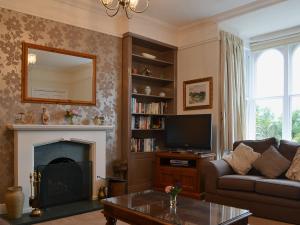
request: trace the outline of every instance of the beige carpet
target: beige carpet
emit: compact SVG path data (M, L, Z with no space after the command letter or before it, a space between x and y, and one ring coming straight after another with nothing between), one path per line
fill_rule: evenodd
M97 211L93 212L80 215L60 219L38 224L39 225L105 225L106 221L104 217L100 211ZM249 222L250 225L289 225L289 224L258 218L254 217L250 217ZM127 225L126 223L118 221L117 225Z

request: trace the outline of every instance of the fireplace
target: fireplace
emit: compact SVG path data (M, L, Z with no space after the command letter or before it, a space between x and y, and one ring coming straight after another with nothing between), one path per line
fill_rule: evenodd
M106 132L112 129L112 126L74 125L10 125L8 128L14 131L14 184L23 187L23 191L25 196L24 209L25 212L30 212L29 202L30 188L29 175L36 169L40 170L44 177L48 177L42 185L44 189L51 189L51 192L43 191L41 198L41 204L45 207L88 198L96 199L98 191L98 177L106 178ZM75 190L69 187L74 186L73 182L82 184L80 188L86 187L86 190ZM79 174L83 173L87 175L76 175L72 181L68 180L74 173L69 171L78 171L75 174ZM65 175L60 172L69 170L67 179ZM76 194L80 192L85 194L79 196ZM76 193L69 196L65 193ZM52 200L52 196L56 196L56 199ZM62 195L66 199L61 199Z
M59 141L59 142L38 146L34 148L34 169L41 175L40 192L38 198L38 204L40 208L47 208L53 206L84 200L88 200L92 198L92 163L89 159L90 146L86 144L67 141Z

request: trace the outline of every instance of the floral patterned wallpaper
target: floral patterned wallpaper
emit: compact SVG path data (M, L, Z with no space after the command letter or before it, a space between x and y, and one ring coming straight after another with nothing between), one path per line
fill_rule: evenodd
M64 123L64 118L65 110L70 108L78 110L84 118L92 118L96 115L105 115L106 123L114 125L114 130L109 133L107 139L107 164L108 174L111 174L111 162L121 155L119 147L121 135L120 136L121 82L122 48L122 39L97 32L28 15L5 9L0 8L0 180L0 202L3 202L3 197L8 186L13 185L13 132L6 130L6 124L14 122L15 115L20 112L34 114L34 123L40 123L40 119L42 107L46 107L51 114L51 124L59 124ZM87 106L74 106L49 104L43 104L21 103L21 65L22 43L24 41L36 44L81 52L93 54L97 55L97 104L95 107Z

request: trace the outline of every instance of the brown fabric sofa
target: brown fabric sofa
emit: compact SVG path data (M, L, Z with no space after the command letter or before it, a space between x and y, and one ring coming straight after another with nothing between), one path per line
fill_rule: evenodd
M276 179L268 179L259 174L259 172L253 169L245 176L235 174L229 165L223 160L217 160L207 163L205 171L205 200L235 207L249 209L255 216L267 218L294 224L300 224L300 182L289 180L285 178L284 174ZM278 148L276 138L270 138L259 141L241 141L245 144L253 148L255 152L263 153L271 145L275 146L281 154L291 161L300 145L292 142L281 140ZM236 142L233 147L236 148L240 142Z

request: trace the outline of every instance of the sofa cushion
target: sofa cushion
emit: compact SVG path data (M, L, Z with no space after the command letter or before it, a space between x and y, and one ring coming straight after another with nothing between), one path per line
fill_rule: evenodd
M300 146L300 144L295 142L285 140L281 140L280 143L279 148L279 152L285 157L289 160L292 161L297 151L297 150Z
M268 178L275 178L287 171L291 163L291 162L279 153L277 149L273 146L270 146L268 150L267 150L262 154L260 158L259 158L253 163L253 167L259 171L260 171L260 173Z
M254 151L262 154L264 151L268 149L271 145L277 148L278 144L277 139L273 137L274 138L269 138L261 140L246 140L238 141L233 144L233 150L235 150L237 146L241 143L242 143L253 148Z
M258 154L260 153L254 152L252 148L242 143L230 154L223 157L224 160L231 166L234 171L238 174L244 175L247 174L252 167L252 164L262 155Z
M255 190L255 185L256 181L260 179L264 179L265 178L261 176L243 175L227 175L220 177L218 181L218 188L221 189L233 190L244 191L254 192Z
M256 180L255 188L255 192L261 194L279 197L297 200L300 200L300 182L288 180L286 179L258 179L260 180Z
M286 177L291 180L300 181L300 147L299 147L295 156L293 160L292 164L288 170L286 174Z

